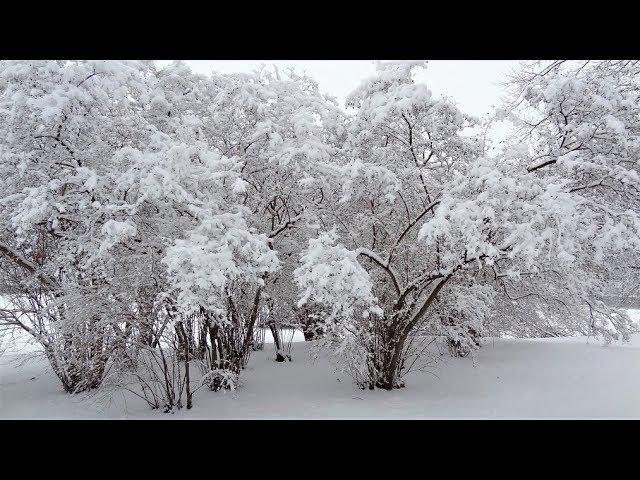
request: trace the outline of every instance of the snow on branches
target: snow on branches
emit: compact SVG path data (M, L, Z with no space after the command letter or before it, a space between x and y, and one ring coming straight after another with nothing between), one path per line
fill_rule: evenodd
M191 231L186 239L176 239L175 244L168 248L163 262L167 265L171 287L178 291L177 301L180 309L187 315L200 312L202 308L217 315L224 314L227 303L226 298L242 284L264 286L265 275L277 271L279 263L276 253L269 247L269 242L265 234L257 234L248 228L240 212L215 215L204 217L199 225Z
M366 317L371 313L381 316L382 312L377 305L377 299L373 296L371 281L368 273L357 261L358 252L348 250L341 244L337 243L337 233L333 230L321 234L318 238L310 239L308 248L301 253L300 260L301 264L295 271L296 281L302 291L298 306L303 306L311 297L317 303L331 308L332 316L348 321L355 315L359 314Z
M251 73L198 75L180 61L159 69L153 62L105 61L1 61L0 68L0 287L9 307L0 310L1 324L23 329L40 342L65 389L70 392L98 388L112 363L135 372L137 354L146 350L148 359L171 358L186 371L175 383L177 390L189 384L188 360L201 361L206 378L237 376L248 360L260 311L268 312L261 321L272 330L296 324L307 325L320 336L319 344L332 346L362 388L401 388L421 343L434 336L445 337L453 355L466 355L480 346L484 334L555 335L583 334L625 339L633 329L628 318L608 301L640 283L640 195L640 63L636 61L595 61L524 64L511 80L512 97L495 116L515 123L514 134L494 157L485 157L476 119L463 113L450 98L435 96L426 85L414 82L414 74L425 62L385 62L348 97L345 112L307 76L266 67ZM172 388L166 393L170 407L182 404Z

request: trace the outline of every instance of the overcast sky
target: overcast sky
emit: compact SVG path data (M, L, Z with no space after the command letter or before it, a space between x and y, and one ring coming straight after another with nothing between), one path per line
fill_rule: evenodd
M512 68L518 65L518 61L450 60L429 61L428 68L417 75L416 80L426 83L435 95L443 94L452 98L464 112L476 116L484 116L500 100L501 88L497 83L503 81ZM299 71L304 71L317 81L322 92L336 97L343 107L346 96L365 78L375 74L375 62L368 60L321 60L315 61L293 60L219 61L191 60L186 62L195 72L208 74L215 70L222 73L241 72L249 72L262 64L277 65L280 70L292 66ZM162 66L171 61L159 61Z

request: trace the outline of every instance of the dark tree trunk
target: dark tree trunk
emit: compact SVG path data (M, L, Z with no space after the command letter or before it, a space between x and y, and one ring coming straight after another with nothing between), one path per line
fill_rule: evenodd
M275 322L271 321L268 325L273 337L275 346L277 351L281 351L282 349L282 345L278 330L276 327Z
M251 350L251 343L253 340L253 334L256 322L258 318L258 314L262 292L262 286L257 288L251 312L250 313L249 322L247 326L245 339L242 345L242 369L248 361L249 354ZM265 282L267 277L266 274L262 278Z
M142 345L152 347L154 343L153 324L153 305L152 300L155 295L150 289L145 287L140 289L137 296L137 303L139 323L139 327L138 342Z
M186 399L186 408L191 410L192 406L192 393L190 387L190 372L189 361L190 357L189 355L190 351L189 338L186 333L182 322L178 322L176 327L178 331L178 337L182 337L182 342L184 346L185 366L185 377Z
M200 360L204 360L206 355L207 349L207 337L209 328L207 323L203 323L200 327L199 332L199 337L197 349L197 358Z
M418 311L408 320L403 320L399 319L387 327L382 327L381 332L383 349L378 348L374 348L374 362L377 355L380 358L379 365L374 365L375 374L374 383L376 387L388 390L405 387L400 378L403 361L405 343L413 330L423 318L442 288L451 276L450 275L441 280L429 295ZM400 306L404 303L404 299L396 304ZM374 388L371 384L369 388Z

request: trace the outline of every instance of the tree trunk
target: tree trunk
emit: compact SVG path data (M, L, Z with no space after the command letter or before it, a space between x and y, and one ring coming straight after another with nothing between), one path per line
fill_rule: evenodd
M197 349L197 358L204 361L207 350L207 336L209 328L207 324L203 323L200 327L199 332L199 337Z
M186 399L187 401L186 406L187 410L192 408L192 393L190 387L190 378L189 355L190 351L189 344L189 338L186 333L184 328L182 322L178 322L177 326L178 332L178 336L182 337L184 346L185 364L185 377Z
M256 291L252 308L250 315L245 338L242 347L243 351L242 353L243 359L243 363L242 367L244 367L248 361L249 352L251 351L250 345L253 339L253 333L256 322L257 321L262 291L262 286L259 286ZM263 275L263 281L266 281L267 274Z
M275 322L271 321L268 324L268 325L273 337L275 346L276 347L276 351L281 351L282 349L282 345L278 330L276 327Z
M383 345L388 345L389 352L383 352L381 370L380 368L381 378L376 379L376 386L387 390L404 387L404 383L398 378L401 372L399 366L402 366L402 358L404 354L404 345L411 332L422 319L442 288L452 275L448 275L442 279L429 295L416 314L410 320L401 322L391 326L384 333Z

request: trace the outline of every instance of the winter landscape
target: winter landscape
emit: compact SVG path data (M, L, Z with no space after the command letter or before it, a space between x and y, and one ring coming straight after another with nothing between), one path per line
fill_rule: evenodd
M1 61L0 66L0 419L640 419L640 61L436 62L410 61L348 62Z

